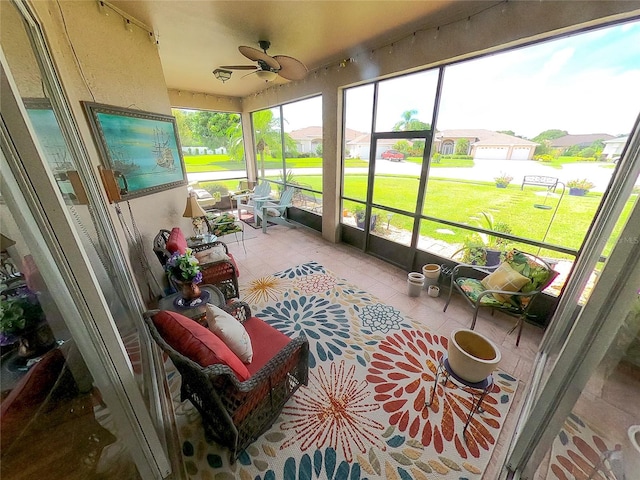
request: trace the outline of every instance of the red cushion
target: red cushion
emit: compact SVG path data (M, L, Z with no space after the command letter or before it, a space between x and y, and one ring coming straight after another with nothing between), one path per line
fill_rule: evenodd
M196 322L178 313L169 311L161 311L153 316L153 321L163 339L178 352L205 367L215 364L227 364L242 382L251 377L246 367L242 362L224 343L221 339L209 330Z
M3 451L17 438L19 433L25 429L49 394L56 382L65 364L65 359L59 349L55 349L48 352L34 365L28 371L2 402L0 411L1 427L1 447Z
M166 246L167 250L171 253L179 252L180 254L184 254L187 247L187 241L179 227L174 227L171 231L170 235L167 241Z
M250 374L253 375L286 346L290 342L290 338L257 317L251 317L243 324L252 342L254 353L251 364L246 365Z

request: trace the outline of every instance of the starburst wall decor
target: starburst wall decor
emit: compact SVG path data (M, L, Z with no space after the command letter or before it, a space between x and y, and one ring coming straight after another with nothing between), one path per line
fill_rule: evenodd
M498 370L494 375L495 382L483 405L484 412L473 417L465 439L461 434L472 400L471 394L451 383L445 388L439 383L432 407L425 407L425 401L431 391L439 358L446 351L448 338L428 332L422 322L407 317L359 288L340 279L316 262L311 262L251 281L241 287L241 298L251 305L253 314L289 336L306 335L310 343L309 384L300 388L287 404L269 431L260 437L230 466L228 452L214 443L206 442L198 413L189 402L180 403L179 377L169 360L166 365L177 418L186 470L192 479L327 479L331 480L377 478L404 480L443 479L480 479L487 465L515 393L516 379Z

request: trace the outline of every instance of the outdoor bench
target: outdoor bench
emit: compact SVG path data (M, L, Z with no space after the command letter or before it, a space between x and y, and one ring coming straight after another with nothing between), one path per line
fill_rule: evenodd
M555 191L558 182L558 178L554 177L535 175L525 175L522 183L521 190L523 190L525 185L546 186L550 190Z

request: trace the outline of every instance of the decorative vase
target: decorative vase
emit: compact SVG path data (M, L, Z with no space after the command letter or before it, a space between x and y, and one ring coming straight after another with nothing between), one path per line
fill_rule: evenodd
M427 290L429 286L438 284L438 282L441 270L441 266L437 264L425 264L422 268L422 272L425 278L424 287Z
M201 295L201 290L198 284L193 282L187 281L182 281L176 280L176 282L180 288L180 292L183 299L187 301L190 301L200 297Z
M31 358L47 351L52 348L55 343L55 338L50 326L46 323L42 323L35 328L21 334L18 340L18 349L17 347L18 356L25 358Z
M481 382L489 376L497 366L501 359L501 354L496 345L484 336L472 330L466 329L457 329L452 332L449 341L447 353L450 367L457 376L471 383L477 383Z

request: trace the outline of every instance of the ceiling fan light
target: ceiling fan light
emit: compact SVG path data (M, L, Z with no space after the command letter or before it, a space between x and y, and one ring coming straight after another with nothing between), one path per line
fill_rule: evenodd
M277 76L277 73L272 71L266 70L259 70L255 73L260 79L265 81L268 82L275 80Z
M223 82L223 83L230 79L232 74L232 72L228 70L220 69L215 69L213 72L215 78Z

